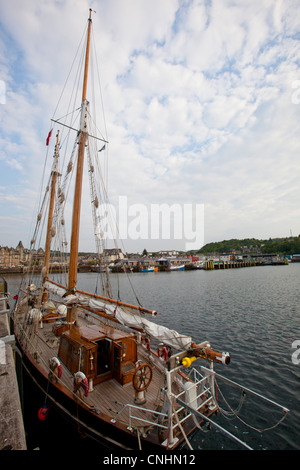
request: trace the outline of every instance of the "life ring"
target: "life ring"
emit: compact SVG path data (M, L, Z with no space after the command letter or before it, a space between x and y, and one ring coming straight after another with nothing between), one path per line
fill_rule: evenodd
M168 351L167 347L164 347L163 350L163 356L165 361L169 360L168 359Z
M157 353L159 358L163 358L166 362L168 359L168 348L166 347L167 346L159 345L157 349Z
M87 397L89 392L89 386L88 381L84 373L80 371L79 371L74 374L74 393L75 393L80 390L80 387L82 387L84 391L84 396Z
M147 336L142 336L141 341L142 344L145 345L146 349L149 350L150 350L150 338Z
M50 372L49 373L49 379L57 378L60 379L62 375L62 367L60 362L58 358L56 357L52 357L49 361Z

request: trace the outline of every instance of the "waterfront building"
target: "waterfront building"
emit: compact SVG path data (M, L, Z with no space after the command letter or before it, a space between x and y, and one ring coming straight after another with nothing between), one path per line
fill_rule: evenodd
M22 241L21 240L15 248L6 246L0 246L0 267L17 267L26 265L29 257L29 251L23 247Z

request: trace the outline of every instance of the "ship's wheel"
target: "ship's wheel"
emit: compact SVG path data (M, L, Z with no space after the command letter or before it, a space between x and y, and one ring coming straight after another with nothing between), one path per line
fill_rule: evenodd
M136 391L139 392L146 390L150 384L152 379L152 367L147 363L142 363L142 364L138 366L134 373L133 378L133 386Z

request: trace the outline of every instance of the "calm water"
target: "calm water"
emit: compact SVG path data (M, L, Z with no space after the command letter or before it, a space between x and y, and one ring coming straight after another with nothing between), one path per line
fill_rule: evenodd
M231 362L229 366L216 365L217 372L251 389L288 408L290 412L280 426L262 433L254 430L268 428L275 425L282 416L282 411L275 408L256 398L247 395L240 413L243 422L238 419L230 419L219 416L216 421L255 449L300 449L300 365L293 364L292 359L293 352L292 343L296 340L300 340L300 293L299 288L300 264L294 263L285 266L254 267L221 271L195 271L164 273L135 273L129 276L135 292L130 287L127 274L111 275L112 288L116 295L119 289L122 300L136 303L136 295L143 306L157 310L156 321L185 334L191 335L196 342L208 340L215 349L230 352ZM191 438L192 449L241 449L218 431L205 432L201 430ZM241 392L225 385L219 381L219 397L222 404L222 392L232 409L236 409L240 402ZM93 292L100 283L96 273L79 274L78 287ZM20 277L16 276L6 276L12 297L17 291Z

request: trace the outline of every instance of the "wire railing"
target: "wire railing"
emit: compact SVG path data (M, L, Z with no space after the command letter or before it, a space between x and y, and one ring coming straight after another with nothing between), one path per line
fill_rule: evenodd
M185 403L189 406L193 408L197 411L203 409L205 406L216 405L214 401L214 392L211 388L211 375L214 371L203 376L198 370L193 368L192 372L194 376L194 381L181 382L181 389L178 394L168 392L165 388L163 391L166 395L169 402L166 412L145 408L141 406L127 403L116 413L115 417L110 420L114 424L127 409L128 413L128 430L133 431L137 426L137 421L140 425L157 427L169 431L170 423L173 422L173 430L183 425L189 418L193 416L193 412L186 408ZM184 404L177 406L174 406L182 401ZM191 384L187 387L185 387L186 384Z

